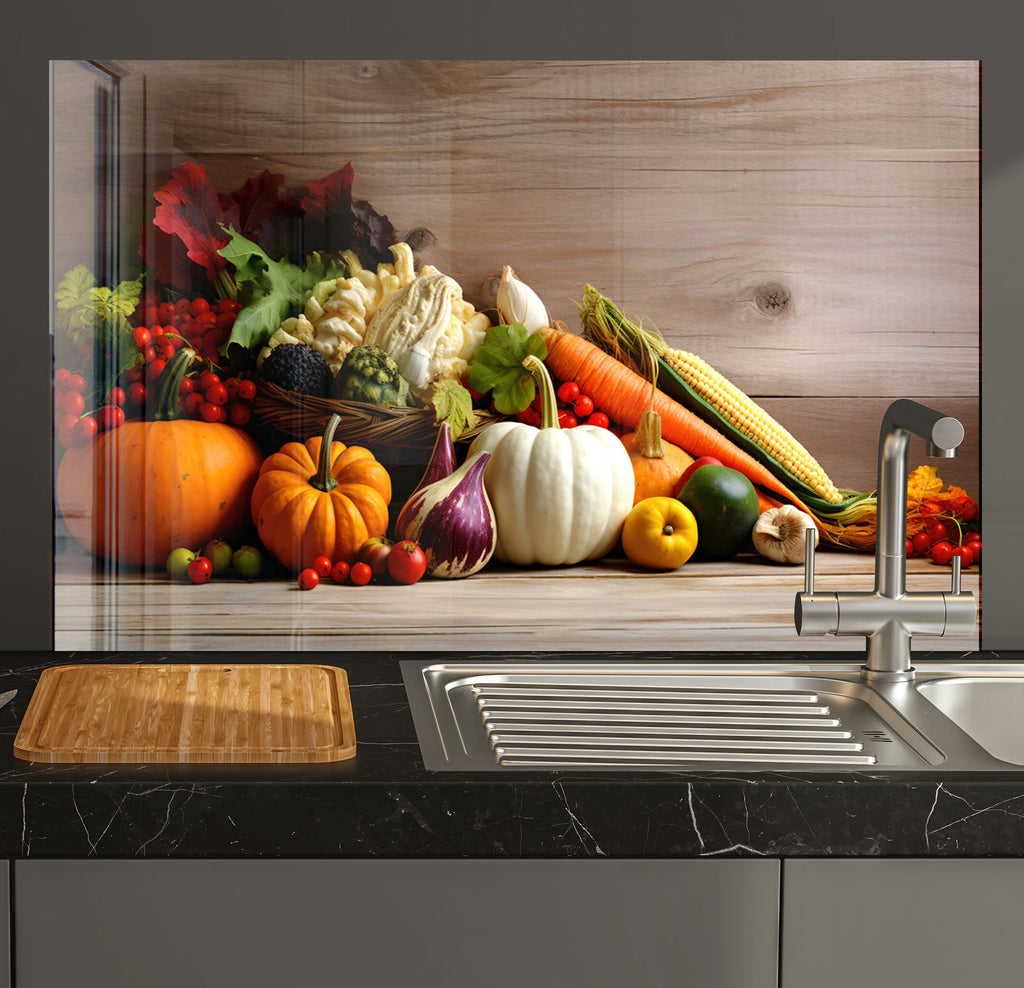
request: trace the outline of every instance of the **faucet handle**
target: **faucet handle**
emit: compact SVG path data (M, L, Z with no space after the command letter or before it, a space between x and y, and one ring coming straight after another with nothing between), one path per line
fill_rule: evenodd
M805 548L804 571L804 592L807 594L813 594L814 590L814 570L815 540L816 532L814 528L809 526L804 530Z
M952 594L957 595L961 594L961 572L962 560L959 555L953 555L951 559L952 574L951 589Z

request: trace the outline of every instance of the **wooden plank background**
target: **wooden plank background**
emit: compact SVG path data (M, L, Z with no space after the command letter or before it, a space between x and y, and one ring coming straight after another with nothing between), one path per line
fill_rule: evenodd
M808 446L840 486L873 486L878 423L889 399L914 396L964 418L968 436L960 459L942 462L941 476L977 494L979 477L979 70L976 62L145 62L126 65L126 88L145 80L146 186L186 157L200 161L223 191L268 167L296 185L353 162L355 194L388 215L401 233L426 226L438 239L422 256L456 278L478 306L492 302L494 276L507 263L542 295L554 317L577 329L576 301L591 282L633 316L653 322L673 344L698 353L762 403Z

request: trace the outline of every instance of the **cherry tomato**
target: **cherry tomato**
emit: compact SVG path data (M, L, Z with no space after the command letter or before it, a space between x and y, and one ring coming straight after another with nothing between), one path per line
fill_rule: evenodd
M134 330L133 336L136 344L140 350L150 344L152 340L152 336L149 330L144 327L139 327Z
M179 395L185 396L195 391L195 382L193 378L189 377L183 377L179 387Z
M576 416L567 411L561 411L558 415L558 423L560 428L565 429L570 429L576 427L578 423Z
M149 362L146 373L149 380L155 380L160 377L166 365L166 360L160 357L158 357Z
M930 552L931 557L933 561L941 565L948 564L953 554L953 546L947 541L942 541L932 546Z
M318 572L312 568L306 568L299 573L298 578L298 585L301 590L311 590L318 586L320 579Z
M199 390L206 392L212 385L221 383L221 378L217 373L211 370L207 370L202 372L199 376L197 383Z
M607 415L602 412L594 412L589 417L586 424L602 428L609 428L610 421Z
M230 423L236 426L245 426L250 422L252 414L248 405L238 402L230 402L227 407Z
M387 557L387 570L392 579L399 583L408 585L417 582L425 574L427 566L427 560L423 549L414 540L403 540L395 543Z
M226 407L203 400L199 406L199 415L205 421L211 423L222 423L228 421L228 413Z
M61 409L65 414L74 415L81 415L85 409L85 400L83 394L77 391L69 391L62 396L61 403Z
M980 544L982 540L980 531L973 530L966 533L964 541L968 543L976 542Z
M66 383L66 387L68 391L84 392L87 387L87 380L82 374L74 373L69 376Z
M909 557L913 556L915 552L913 541L911 538L907 538L905 543L906 547L905 546L906 555Z
M317 557L312 561L311 568L321 577L326 577L330 575L333 567L332 561L327 557L322 555Z
M145 402L146 396L146 388L144 384L139 381L130 383L127 389L126 395L129 402L135 405L141 405Z
M204 556L198 556L188 564L187 570L187 574L192 583L197 584L202 584L208 582L213 572L213 565L211 560Z
M157 315L161 324L172 322L175 311L175 307L173 303L169 302L163 302L157 308Z
M934 544L940 541L948 539L950 533L946 524L940 521L937 521L927 526L926 531L930 539L930 544Z
M573 410L578 418L587 418L594 412L594 404L592 399L587 395L581 393L573 405Z
M113 386L108 394L107 399L110 404L120 406L124 405L126 398L126 394L125 390L118 386Z
M571 381L567 381L560 386L557 392L557 397L567 404L571 404L576 401L580 394L580 389L578 384Z
M360 562L356 562L351 566L349 576L352 583L360 586L368 584L372 577L372 570L368 564Z
M223 405L227 403L229 396L227 388L224 384L217 382L209 386L205 391L206 400L211 403L217 405Z
M934 543L929 534L925 531L920 531L913 536L911 540L914 550L919 554L924 555L928 553Z
M67 389L67 383L72 373L66 368L60 368L55 371L54 380L55 390L59 392Z
M116 428L123 424L125 420L125 413L121 407L114 405L105 405L98 410L96 414L96 418L99 428L103 430L107 430Z
M335 563L330 572L331 579L337 583L343 583L349 578L350 566L346 561L340 561Z
M189 311L194 316L210 309L209 302L204 298L199 297L192 299L189 305Z
M961 568L967 568L973 563L974 559L972 550L969 546L963 545L951 548L951 556L959 556L961 559Z
M204 403L203 395L197 391L193 391L185 396L184 401L184 409L190 416L195 417L200 415L200 408Z
M256 396L257 389L254 381L247 379L240 379L238 385L238 397L243 400L248 401L252 399Z

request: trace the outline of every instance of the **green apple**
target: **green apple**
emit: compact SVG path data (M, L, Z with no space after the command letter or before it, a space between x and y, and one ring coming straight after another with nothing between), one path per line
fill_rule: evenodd
M250 545L244 545L234 552L232 559L232 565L236 574L243 579L254 579L259 576L262 569L263 558L261 552L256 548Z
M219 539L212 539L205 545L202 555L211 560L214 575L223 575L231 569L233 556L233 549L228 543Z
M189 564L196 558L197 553L186 547L179 547L172 550L166 559L166 569L171 578L183 580L187 579L187 572Z

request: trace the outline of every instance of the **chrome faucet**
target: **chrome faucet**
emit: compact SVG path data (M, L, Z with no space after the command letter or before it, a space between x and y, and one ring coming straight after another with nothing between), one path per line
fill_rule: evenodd
M794 615L797 635L866 636L866 660L860 671L865 680L903 682L914 680L915 673L911 663L911 638L915 635L938 636L965 636L973 634L977 625L977 605L973 593L961 591L960 557L952 557L952 592L906 592L906 554L908 446L912 434L924 439L928 456L954 457L965 435L961 422L907 398L892 402L883 418L879 435L876 532L875 580L872 592L814 592L814 529L805 534L805 591L796 595Z

